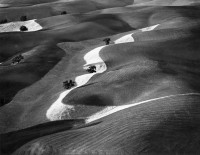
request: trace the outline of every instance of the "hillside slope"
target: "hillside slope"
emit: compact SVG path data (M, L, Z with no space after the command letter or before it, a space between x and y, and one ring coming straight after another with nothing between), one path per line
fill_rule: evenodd
M198 154L200 150L199 143L200 119L199 115L200 89L200 45L200 8L196 1L188 0L181 1L177 0L171 1L151 0L119 1L115 0L99 1L94 0L90 2L106 7L90 9L87 13L82 13L79 7L83 1L70 1L73 9L80 11L76 14L58 15L50 15L34 20L41 29L36 29L30 24L33 20L22 22L14 22L0 25L0 96L1 100L0 115L0 142L0 150L2 154L29 155L33 154L42 155L46 154L65 155L84 155L107 154L111 155L148 154ZM43 12L42 5L49 5L68 3L67 1L28 1L21 1L22 5L29 4ZM28 32L19 32L19 26L27 23ZM21 54L24 58L18 63L13 63L13 58ZM63 84L71 80L73 84L69 87ZM18 1L8 1L14 6ZM14 18L14 12L1 8L7 10ZM29 6L23 8L29 10Z

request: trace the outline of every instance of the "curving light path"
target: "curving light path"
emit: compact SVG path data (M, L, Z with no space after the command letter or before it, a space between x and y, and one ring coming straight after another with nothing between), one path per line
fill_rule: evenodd
M128 34L114 41L115 44L126 43L130 42L134 42L134 38L131 36L135 33L132 33ZM143 32L150 31L154 30L158 25L159 27L159 24L152 26L140 29L138 30L141 30Z
M140 29L142 32L151 31L153 30L161 24L157 24L157 25L152 26Z
M114 41L115 44L123 43L134 42L134 38L132 36L133 33L129 34L128 34Z
M60 120L66 116L70 119L70 112L75 110L74 106L65 104L62 101L66 96L70 92L78 87L79 87L86 84L91 78L93 76L96 74L105 72L107 68L106 65L99 55L99 52L106 46L101 46L89 51L84 57L85 62L86 60L86 64L82 68L86 69L91 65L95 65L96 67L96 73L86 74L78 76L75 79L77 86L65 91L60 94L58 99L53 103L47 111L46 116L50 121ZM122 106L109 106L98 112L86 118L86 123L89 123L96 120L109 115L116 112L127 108L133 106L138 105L138 102L134 104ZM114 41L115 44L125 43L130 42L134 42L134 38L132 36L133 33L130 33ZM152 26L145 28L139 30L143 31L141 32L154 30L159 24L157 25Z
M169 98L180 96L196 95L200 95L200 93L187 93L185 94L180 94L165 96L157 98L147 100L131 104L119 106L110 106L99 112L91 116L86 119L86 123L90 123L97 120L112 114L119 111L132 107L143 104L150 102L164 99Z
M85 62L86 60L86 64L84 65L84 69L87 69L91 64L95 63L96 68L96 72L91 74L86 74L78 76L75 79L77 86L72 88L73 89L67 90L65 91L60 94L59 97L51 106L47 111L46 116L49 120L53 121L57 120L61 120L64 116L66 116L70 118L70 111L72 111L74 110L74 106L65 104L62 101L67 94L78 87L79 87L86 84L91 78L93 76L96 74L104 72L107 68L106 65L99 55L100 50L104 48L106 46L102 46L89 51L84 57Z

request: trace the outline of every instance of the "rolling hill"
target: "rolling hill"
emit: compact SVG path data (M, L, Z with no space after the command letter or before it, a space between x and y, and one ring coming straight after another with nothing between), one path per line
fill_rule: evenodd
M200 2L193 0L128 0L124 1L116 0L104 0L100 1L94 0L40 0L35 1L31 0L13 0L5 1L0 0L0 19L8 19L8 23L0 24L0 122L0 154L27 155L78 155L94 155L98 154L119 155L148 154L199 154L200 150L199 143L200 119L199 115L200 103L200 28ZM23 14L29 18L25 21L18 21ZM26 26L28 31L20 31L20 26ZM18 62L14 61L19 56L23 57ZM61 11L67 11L66 14L61 15Z

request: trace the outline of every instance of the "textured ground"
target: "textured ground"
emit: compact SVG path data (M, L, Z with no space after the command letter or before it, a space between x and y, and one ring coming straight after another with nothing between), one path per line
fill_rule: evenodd
M193 0L128 0L124 1L116 0L86 0L62 0L58 1L52 0L29 0L25 1L13 0L0 0L0 19L8 18L9 23L0 24L0 122L0 154L33 155L53 154L58 155L87 155L106 154L111 155L154 154L200 154L200 111L200 52L200 2ZM67 91L63 87L63 82L69 79L75 81L76 85ZM20 63L13 65L11 60L20 53L24 58ZM96 66L96 73L90 73L86 71L88 66ZM20 25L27 25L29 32L19 32ZM27 15L29 21L19 22L21 15ZM105 45L104 38L111 38L110 45ZM67 14L59 15L63 11L67 11Z

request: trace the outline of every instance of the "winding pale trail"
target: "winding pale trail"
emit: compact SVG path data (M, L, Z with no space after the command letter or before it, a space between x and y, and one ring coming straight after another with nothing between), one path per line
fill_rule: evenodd
M152 26L140 29L142 32L151 31L155 29L155 28L159 26L159 24Z
M180 94L165 96L157 98L147 100L131 104L119 106L110 106L107 108L106 108L103 110L91 116L86 119L86 123L90 123L97 120L112 114L125 109L139 105L154 101L160 100L164 99L169 98L180 96L196 95L200 95L200 93L187 93L185 94Z
M70 92L78 87L79 87L86 84L91 78L93 76L96 74L105 72L107 69L106 65L99 55L99 52L106 46L101 46L89 51L84 57L85 62L86 60L86 64L82 68L86 69L91 65L95 65L96 67L96 73L88 74L81 75L76 77L75 79L77 86L65 91L60 94L58 99L53 103L47 111L46 116L50 121L60 120L66 116L70 119L70 112L75 110L75 107L71 105L64 104L62 101L69 93ZM114 113L121 110L137 105L142 103L135 103L135 104L120 106L109 106L98 112L86 118L86 123L89 123L96 120ZM134 42L134 38L132 37L133 33L130 33L114 41L115 44L125 43L130 42ZM142 32L154 30L159 24L152 26L146 28L140 29Z
M134 38L132 36L133 33L129 34L128 34L114 41L115 44L126 43L130 42L134 42Z
M66 116L69 118L70 118L70 111L76 110L74 108L74 106L65 104L62 101L67 94L78 87L79 87L86 84L91 78L91 77L95 75L95 74L102 73L107 69L106 65L99 55L100 50L104 48L106 46L102 46L100 47L96 48L87 53L84 57L84 59L86 62L86 63L83 67L84 69L88 69L86 68L94 63L95 63L96 68L96 72L91 74L86 74L78 76L75 78L76 86L69 90L67 90L63 92L59 95L59 97L51 106L47 111L46 116L49 120L53 121L57 120L61 120L62 118Z

